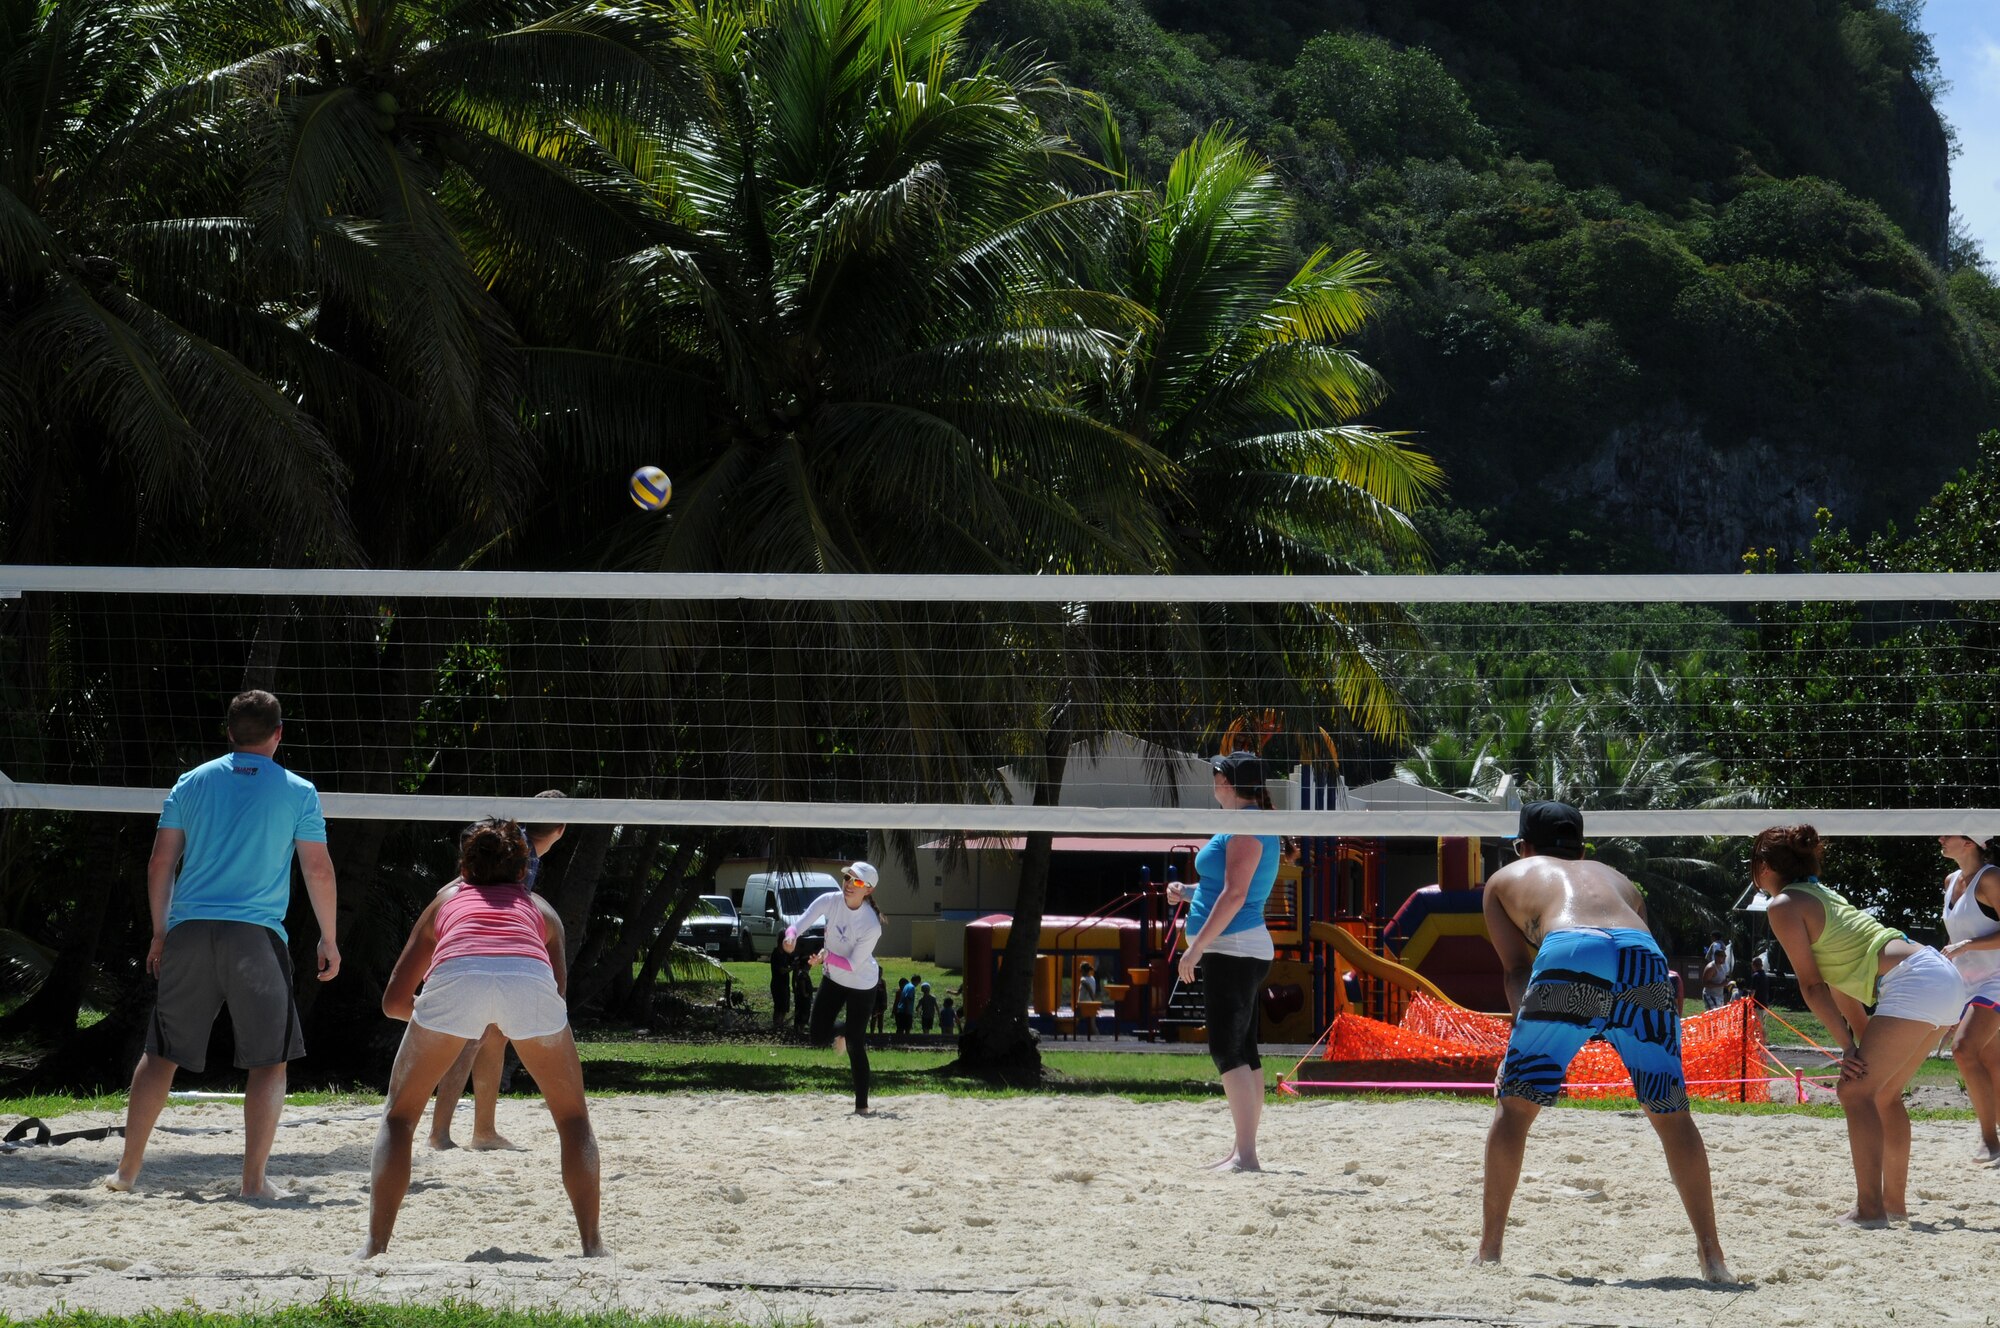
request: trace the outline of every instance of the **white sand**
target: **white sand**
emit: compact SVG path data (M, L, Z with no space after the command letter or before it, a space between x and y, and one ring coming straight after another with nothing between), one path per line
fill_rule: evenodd
M239 1307L345 1294L412 1302L453 1296L497 1304L632 1309L767 1324L1061 1323L1083 1325L1326 1324L1331 1311L1540 1323L1839 1325L1875 1322L1994 1323L2000 1311L1992 1290L2000 1239L2000 1172L1971 1166L1969 1124L1918 1124L1910 1227L1869 1234L1830 1226L1852 1198L1841 1122L1798 1118L1702 1117L1715 1168L1723 1241L1749 1289L1711 1290L1694 1280L1694 1248L1651 1131L1635 1112L1545 1111L1533 1137L1504 1267L1470 1269L1486 1108L1479 1103L1366 1105L1327 1099L1273 1104L1264 1127L1265 1175L1218 1177L1197 1168L1226 1150L1223 1106L1094 1098L887 1097L877 1118L853 1119L840 1098L713 1096L607 1098L593 1107L605 1158L605 1261L583 1261L558 1179L555 1140L537 1103L503 1102L500 1126L524 1147L516 1153L420 1153L392 1252L364 1266L347 1260L363 1236L372 1123L360 1107L293 1108L271 1170L300 1195L272 1205L234 1201L238 1113L212 1105L169 1109L137 1195L91 1188L116 1158L117 1140L0 1156L0 1315L29 1316L59 1305L118 1313L156 1306ZM870 1290L722 1289L742 1282L842 1284ZM1173 1299L1159 1293L1252 1303L1251 1309Z

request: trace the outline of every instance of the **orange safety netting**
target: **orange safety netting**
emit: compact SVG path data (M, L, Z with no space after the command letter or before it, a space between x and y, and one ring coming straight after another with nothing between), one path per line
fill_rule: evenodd
M1496 1076L1511 1028L1508 1018L1458 1008L1420 993L1414 995L1400 1025L1387 1024L1348 1012L1338 1016L1329 1032L1324 1060L1338 1065L1331 1082L1420 1083L1490 1083ZM1724 1007L1682 1019L1682 1054L1690 1095L1738 1101L1770 1101L1765 1038L1753 1001L1745 998ZM1573 1097L1632 1097L1627 1070L1610 1043L1592 1041L1581 1050L1568 1067L1566 1092Z

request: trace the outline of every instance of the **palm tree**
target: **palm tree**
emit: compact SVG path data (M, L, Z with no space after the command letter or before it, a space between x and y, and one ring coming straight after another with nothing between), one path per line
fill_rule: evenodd
M1373 306L1374 264L1363 255L1314 252L1296 266L1289 260L1289 203L1271 168L1226 130L1217 128L1181 152L1158 190L1135 189L1104 273L1107 286L1147 314L1113 373L1098 385L1096 409L1175 465L1178 483L1148 491L1160 534L1147 559L1152 570L1186 573L1353 573L1380 565L1419 566L1423 555L1409 515L1439 484L1440 471L1398 436L1354 422L1385 395L1380 378L1342 342L1364 326ZM1085 677L1072 667L1045 671L1061 684L1043 698L1040 747L1027 755L1039 803L1057 798L1070 745L1116 727L1136 732L1161 750L1216 737L1251 704L1282 700L1282 726L1298 734L1353 725L1375 738L1396 739L1405 731L1406 714L1384 672L1390 649L1416 643L1408 624L1394 611L1336 605L1185 605L1156 616L1091 605L1065 620L1053 656L1109 660L1110 671ZM1034 1064L1027 1016L1032 962L1046 891L1049 835L1028 835L1009 946L992 1005L967 1034L961 1061L1022 1078ZM1122 677L1123 664L1171 651L1179 663L1178 677ZM1103 141L1113 175L1134 186L1108 119Z
M653 12L508 0L344 0L300 6L268 0L193 0L170 6L9 3L0 53L5 165L0 201L0 438L21 500L4 526L17 557L62 559L56 536L89 535L88 561L226 561L463 565L509 538L539 469L520 389L517 320L537 310L520 292L566 293L547 273L618 252L630 233L596 191L581 127L664 123L672 97L668 35ZM267 683L280 639L335 622L322 639L291 642L291 660L338 675L327 722L383 720L385 740L356 749L365 788L394 788L405 732L457 640L450 605L385 617L373 604L302 616L275 600L253 659L194 659L191 648L169 652L178 682L205 668L204 687ZM372 881L390 826L372 821L337 839L337 862L351 887ZM176 546L109 553L103 532L174 530ZM394 925L399 909L350 887L344 917ZM147 751L114 751L106 763L146 772L119 782L153 783L161 766ZM382 706L364 717L349 677L379 686ZM147 640L201 640L164 622Z
M545 302L569 293L551 274L603 257L606 231L624 234L619 218L600 195L580 124L659 124L671 104L672 63L655 58L668 36L648 11L534 0L338 0L320 5L263 0L187 0L185 36L174 54L180 82L155 94L148 116L166 126L192 121L208 132L200 145L233 174L242 214L202 239L247 252L297 297L282 325L337 357L298 385L303 398L337 439L355 477L356 517L376 561L401 566L464 562L510 531L539 467L524 419L516 321L495 290L538 290Z
M674 5L678 54L703 91L664 140L601 143L610 178L604 192L630 200L640 242L600 273L570 343L531 349L541 425L577 463L624 470L639 459L665 464L677 481L674 508L615 553L619 566L667 570L922 571L1039 569L1107 542L1085 511L1100 494L1158 478L1158 458L1074 405L1068 384L1105 373L1137 311L1068 280L1073 248L1099 240L1116 217L1116 197L1061 188L1069 147L1047 127L1046 112L1081 98L1044 67L1013 58L974 59L963 32L974 0L782 0L769 4Z
M784 0L758 5L675 6L679 54L701 93L664 139L600 141L611 193L627 200L640 243L595 277L599 304L565 339L526 350L539 427L576 467L614 474L656 460L676 477L674 506L609 543L604 559L620 569L919 572L1077 570L1132 566L1150 528L1134 493L1167 480L1157 454L1078 406L1074 383L1104 376L1140 314L1121 299L1078 287L1068 269L1117 220L1116 196L1064 188L1071 149L1049 129L1045 112L1079 99L1044 67L1014 58L974 59L963 33L970 0ZM784 686L750 696L778 745L685 772L688 780L754 786L762 797L809 796L832 778L847 797L885 778L906 794L962 788L993 773L954 747L953 718L979 701L936 670L943 652L1008 648L988 606L937 606L921 628L885 606L846 604L783 628L746 618L742 651L784 650L804 663ZM666 608L636 620L630 638L667 675L692 667L715 633ZM709 729L710 751L727 747L727 733Z
M664 128L638 133L593 126L591 164L624 245L613 260L574 268L585 299L534 305L522 356L534 427L572 472L611 478L651 461L674 475L675 502L660 516L614 524L619 486L604 482L569 513L576 527L614 532L597 543L604 566L650 570L973 572L1134 568L1151 532L1140 490L1167 482L1167 468L1152 451L1080 406L1077 383L1103 378L1141 315L1125 301L1078 284L1073 271L1118 221L1118 197L1050 127L1050 113L1084 100L1044 66L1013 56L975 57L964 34L971 0L731 0L666 6L681 97ZM650 791L790 799L959 799L994 778L1028 658L1020 642L1050 611L976 605L893 606L847 603L770 610L657 605L633 609L622 638L658 692L630 700L673 715L684 738L674 754L648 754ZM671 912L659 898L642 915Z
M226 194L169 131L143 114L168 78L154 51L185 34L176 15L157 6L6 0L0 4L0 453L9 475L2 528L10 561L112 561L169 555L198 560L222 526L260 562L280 543L302 555L342 559L354 550L342 505L343 468L319 427L293 396L261 372L268 349L242 333L271 289L244 277L242 257L215 240L229 228Z
M203 147L147 113L171 81L160 54L188 36L186 21L171 6L7 0L0 4L0 467L0 535L8 562L267 562L276 558L350 561L356 546L344 506L345 469L326 433L275 371L297 371L305 358L262 332L268 301L286 295L218 237L230 232L228 182L205 165ZM172 738L141 717L173 713L180 666L200 656L199 639L198 606L41 596L6 603L0 627L14 658L12 704L41 747L28 761L9 761L13 778L150 785L172 757ZM13 813L0 831L1 854L34 840L7 878L10 908L58 940L50 978L10 1020L12 1031L70 1039L103 934L123 919L117 902L145 847L115 819ZM124 685L150 689L142 705Z

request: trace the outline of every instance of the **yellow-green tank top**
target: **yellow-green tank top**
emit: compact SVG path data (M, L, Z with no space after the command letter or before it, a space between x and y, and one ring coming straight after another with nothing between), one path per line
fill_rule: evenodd
M1904 938L1903 934L1860 910L1837 892L1817 882L1795 882L1785 887L1785 891L1817 899L1823 908L1825 921L1821 935L1811 943L1811 952L1822 977L1832 987L1871 1007L1875 1002L1880 954L1890 942Z

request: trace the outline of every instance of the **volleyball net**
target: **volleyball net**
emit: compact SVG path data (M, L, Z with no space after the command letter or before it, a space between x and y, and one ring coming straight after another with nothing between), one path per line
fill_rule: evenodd
M1304 835L1507 835L1521 796L1561 797L1590 811L1593 835L1728 835L1805 817L1830 834L1992 833L2000 740L2000 575L1340 577L825 576L0 567L0 807L151 813L177 774L220 751L227 699L248 686L273 690L286 708L283 762L318 784L330 816L455 821L490 813L530 815L535 790L563 789L570 821L986 833L1199 834L1242 823ZM1206 756L1235 747L1260 750L1276 776L1277 815L1220 811L1211 801Z

